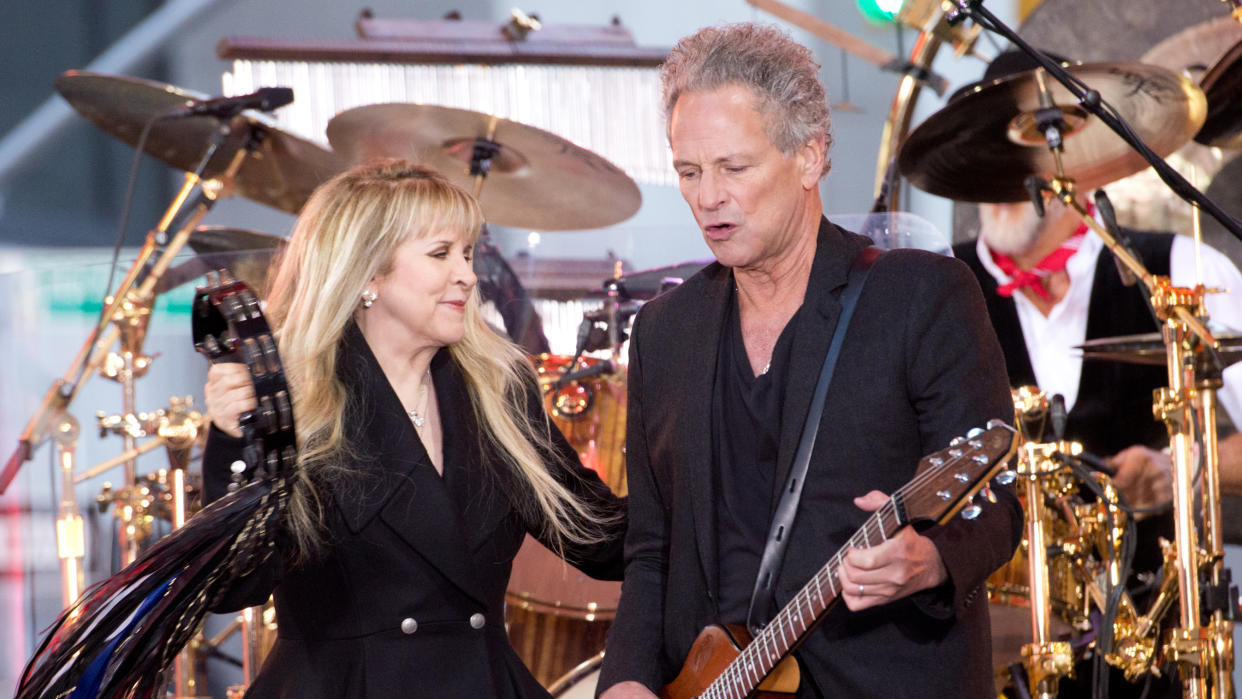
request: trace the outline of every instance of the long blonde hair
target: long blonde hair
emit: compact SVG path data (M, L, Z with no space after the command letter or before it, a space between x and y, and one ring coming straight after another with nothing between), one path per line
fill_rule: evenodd
M286 519L300 560L314 554L323 544L321 488L348 471L352 451L343 431L348 392L337 376L338 346L367 283L390 270L395 249L407 238L444 230L466 231L473 241L482 229L483 217L477 201L445 178L404 161L386 160L361 165L338 175L318 188L304 207L276 269L266 309L270 324L277 329L279 350L294 402L300 464ZM450 346L450 354L464 375L481 433L481 444L497 453L527 487L554 542L584 543L598 540L610 515L591 510L550 474L545 463L557 457L546 420L533 425L524 406L535 382L534 372L520 349L491 330L482 319L476 290L466 304L464 339Z

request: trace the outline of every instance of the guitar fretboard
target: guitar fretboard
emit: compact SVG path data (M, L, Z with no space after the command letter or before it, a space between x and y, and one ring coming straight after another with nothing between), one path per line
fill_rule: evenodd
M775 667L828 611L840 595L840 581L838 571L844 555L852 548L868 548L888 540L907 523L903 503L903 488L895 493L884 506L874 512L839 551L830 559L707 689L701 697L715 699L744 699Z

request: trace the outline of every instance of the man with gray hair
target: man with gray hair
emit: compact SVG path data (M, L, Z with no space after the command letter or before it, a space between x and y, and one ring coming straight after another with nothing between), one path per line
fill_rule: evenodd
M604 697L649 697L676 676L699 630L712 623L763 624L807 582L893 492L914 478L920 456L945 447L953 437L1013 412L1003 360L970 270L951 258L906 249L875 256L863 251L871 241L830 224L823 216L818 182L829 171L830 114L811 52L774 28L743 24L707 28L679 42L662 68L668 133L683 196L717 261L673 291L647 303L637 316L630 347L627 448L630 506L626 577L599 684ZM798 696L991 697L992 693L985 576L1008 561L1021 536L1021 508L1011 491L999 489L977 519L908 528L871 548L849 550L838 567L842 605L831 611L795 652L802 673ZM842 312L841 293L859 257L873 261L835 365L792 528L782 535L787 546L768 593L756 592L756 580L776 506L791 469L829 343Z

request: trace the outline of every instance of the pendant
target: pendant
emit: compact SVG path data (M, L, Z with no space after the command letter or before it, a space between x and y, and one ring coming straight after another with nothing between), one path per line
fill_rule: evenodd
M419 428L423 427L425 422L425 418L419 415L416 410L408 410L407 412L411 420L416 427Z

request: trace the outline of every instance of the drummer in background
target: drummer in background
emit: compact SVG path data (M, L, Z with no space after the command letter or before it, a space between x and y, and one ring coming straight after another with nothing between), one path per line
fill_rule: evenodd
M841 313L840 295L853 262L871 242L823 218L819 182L829 169L830 124L826 94L810 51L772 27L742 24L707 28L678 42L661 69L668 133L683 196L717 260L679 286L642 306L631 333L626 450L630 504L626 575L600 678L604 698L650 697L675 676L699 630L712 623L745 623L775 504L791 466L831 336ZM1013 414L1002 358L969 270L952 258L914 250L893 250L876 258L858 301L827 395L797 514L772 597L758 602L775 614L893 492L914 478L919 459L972 428ZM1011 490L999 488L978 519L906 530L872 548L849 550L839 568L843 605L836 607L795 652L801 670L800 697L993 697L984 579L1011 557L1021 534L1021 509Z
M484 219L475 200L437 174L400 161L384 161L347 170L318 189L303 210L276 274L266 310L279 336L279 348L294 401L300 468L280 534L281 550L220 611L261 603L274 591L279 638L246 696L263 697L548 697L508 643L503 620L503 599L513 559L528 532L591 576L619 579L625 507L579 459L543 411L537 380L522 351L486 327L479 313L471 253ZM239 414L255 405L251 382L239 363L212 366L205 393L213 424L203 462L208 499L221 496L241 448Z
M1172 480L1167 428L1152 413L1152 390L1168 385L1166 367L1100 360L1084 361L1076 346L1087 340L1158 331L1140 286L1124 286L1111 254L1105 250L1103 240L1085 225L1075 211L1049 195L1042 220L1031 203L979 204L980 238L955 245L954 254L969 265L980 282L1006 361L1012 385L1036 385L1049 395L1062 394L1068 414L1065 438L1082 443L1086 451L1101 455L1114 470L1113 483L1133 508L1155 508L1172 503ZM1170 276L1173 285L1190 287L1197 283L1193 239L1175 234L1128 231L1134 247L1151 273ZM1207 294L1206 302L1212 323L1242 330L1242 274L1224 255L1206 245L1202 246L1203 285L1229 289L1229 294ZM1158 537L1174 538L1171 510L1140 519L1134 571L1159 571L1161 561ZM1227 490L1242 486L1242 432L1221 440L1222 479ZM1225 387L1217 395L1236 425L1242 416L1242 364L1225 371ZM1037 67L1025 53L1008 51L995 58L984 74L983 83ZM1089 678L1061 681L1061 697L1088 696ZM1126 684L1118 671L1110 684L1113 696L1137 695L1142 687ZM1166 696L1180 696L1180 685L1168 683Z

